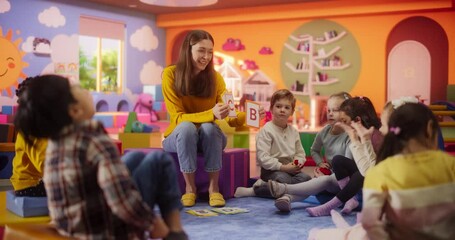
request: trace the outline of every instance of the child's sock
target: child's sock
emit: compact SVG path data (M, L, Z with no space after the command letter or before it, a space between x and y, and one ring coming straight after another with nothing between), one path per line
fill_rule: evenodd
M330 214L330 210L334 209L342 205L343 203L336 197L334 197L328 202L322 205L316 207L308 208L306 210L312 217L321 216L329 216Z
M241 187L237 187L235 193L234 192L234 197L238 198L243 197L251 197L256 196L254 191L253 187L249 188Z
M346 177L337 181L340 188L341 189L343 189L348 183L350 179L350 177Z
M341 213L346 214L347 214L351 213L353 209L357 208L359 205L359 203L355 196L354 196L345 203L345 205L341 211Z
M238 198L243 197L251 197L256 196L255 191L254 193L254 188L257 188L267 184L266 182L259 178L253 185L251 188L241 187L237 187L237 188L234 194L234 197Z

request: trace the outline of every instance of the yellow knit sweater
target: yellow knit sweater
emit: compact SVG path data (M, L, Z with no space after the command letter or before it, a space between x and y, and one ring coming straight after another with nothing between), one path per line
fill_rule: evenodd
M216 94L212 97L205 98L192 96L187 96L179 97L174 90L174 80L175 66L169 66L164 69L162 77L162 90L167 110L170 116L170 123L164 134L165 138L171 133L179 123L183 121L187 121L199 124L209 122L214 122L215 118L212 109L216 103L223 103L222 96L226 90L226 89L223 77L218 73L216 73ZM230 127L237 127L245 125L245 112L237 112L237 118L233 118L227 117L226 120Z

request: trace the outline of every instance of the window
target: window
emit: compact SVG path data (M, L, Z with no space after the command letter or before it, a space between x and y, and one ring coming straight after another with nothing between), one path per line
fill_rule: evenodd
M85 16L80 16L79 43L79 77L81 86L91 91L104 92L115 92L122 93L123 53L124 31L125 25L122 23Z

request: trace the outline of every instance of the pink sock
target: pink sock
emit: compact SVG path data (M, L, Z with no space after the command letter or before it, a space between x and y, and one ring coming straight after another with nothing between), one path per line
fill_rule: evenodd
M348 200L345 204L345 205L341 211L341 213L346 214L347 214L351 213L353 209L357 208L359 206L359 202L357 201L356 197L352 197L352 198Z
M322 205L316 207L308 208L306 210L312 217L321 216L329 216L331 210L336 208L342 205L342 202L336 197L334 197L328 202Z

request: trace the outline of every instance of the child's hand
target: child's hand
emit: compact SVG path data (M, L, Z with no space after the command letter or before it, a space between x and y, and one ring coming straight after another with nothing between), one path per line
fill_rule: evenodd
M317 167L313 170L313 178L318 178L316 177L324 176L324 175L319 169L321 168Z
M289 164L282 165L280 169L280 171L286 172L290 174L296 174L301 172L301 168L300 167L295 165L292 163L287 163Z
M321 168L325 168L330 169L331 167L331 165L327 162L321 162L318 166Z
M351 125L354 130L355 128L355 130L360 137L362 141L363 142L364 142L371 139L372 134L374 130L374 127L369 127L371 128L367 129L359 122L351 122Z
M304 160L294 159L293 161L293 165L298 166L301 170L304 166L305 161Z
M344 130L344 132L346 132L350 138L351 142L357 142L359 141L359 137L356 131L353 127L346 124L342 122L338 122L334 125Z
M330 175L332 173L330 169L328 168L316 167L313 172L314 176L312 177L318 177L326 175Z
M150 237L154 239L157 238L162 238L166 237L169 233L169 229L161 217L157 216L155 219L153 226L152 226L153 228L150 233Z

